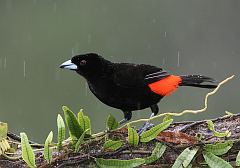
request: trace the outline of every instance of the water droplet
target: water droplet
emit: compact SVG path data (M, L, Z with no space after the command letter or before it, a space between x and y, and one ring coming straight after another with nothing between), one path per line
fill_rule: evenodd
M23 75L25 79L26 76L26 61L24 59L23 66Z
M57 11L57 3L55 1L53 8L54 13L58 12Z
M56 68L55 76L55 80L59 80L60 78L60 73L59 68Z
M75 54L74 48L72 48L72 52L71 50L72 54L73 57Z
M177 55L177 67L181 66L180 65L180 52L178 50Z
M166 39L167 35L167 32L164 32L164 36Z
M2 65L3 61L2 63L2 57L0 57L0 69L2 69Z
M213 64L213 68L216 69L217 67L217 62L215 61L211 64Z
M87 40L88 44L90 44L92 40L92 35L90 34L88 34Z
M4 60L4 64L3 68L6 69L7 65L7 58L5 56Z
M11 9L12 11L12 1L8 0L6 2L6 9L10 11Z
M154 24L156 23L156 19L154 18L152 21L153 25Z
M85 96L88 96L88 84L89 83L85 82Z

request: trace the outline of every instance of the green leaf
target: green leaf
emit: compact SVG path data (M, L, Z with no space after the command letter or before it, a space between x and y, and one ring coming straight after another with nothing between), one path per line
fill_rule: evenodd
M128 125L128 143L132 146L136 147L138 145L139 141L139 137L136 130L133 128L129 126L131 125Z
M204 152L203 155L204 158L209 167L214 168L232 168L232 167L229 163L217 156L216 156L213 154L209 152Z
M88 128L89 130L87 133L87 134L91 134L91 125L89 117L84 115L83 112L82 108L78 114L78 121L83 131L87 130Z
M107 150L115 151L120 148L123 144L123 142L121 141L117 141L109 140L105 142L103 146L104 149Z
M117 128L118 128L119 124L119 122L110 114L107 119L107 127L109 130L113 130Z
M166 149L166 146L165 145L161 143L157 143L151 155L152 156L150 156L146 158L145 159L145 164L150 164L155 162L156 161L162 156Z
M209 130L213 131L213 135L220 138L223 137L229 137L231 134L231 132L227 130L228 131L222 132L220 132L216 131L213 123L211 120L207 120L208 128Z
M84 139L85 135L89 130L88 128L87 130L85 130L78 140L75 146L75 151L76 153L79 152L81 145Z
M209 130L214 131L215 131L214 125L212 121L211 120L207 120L208 128Z
M233 116L234 114L234 113L227 111L225 111L227 117L228 116Z
M148 142L156 138L159 133L169 127L172 122L173 122L173 119L169 119L171 120L168 120L156 126L155 126L149 130L144 132L140 135L140 141L143 142Z
M1 155L11 148L9 144L7 139L6 138L1 140L0 141L0 155Z
M231 132L227 130L228 131L222 132L215 131L214 130L213 135L220 138L223 137L230 137L231 133Z
M172 167L173 168L182 168L186 167L190 164L198 150L198 148L194 148L190 150L189 148L186 148L178 157L174 163Z
M53 136L53 132L51 131L45 141L44 150L44 157L50 165L51 162L52 160L52 149L49 147L52 142Z
M6 123L0 122L0 140L7 138L8 126L8 124Z
M236 159L236 166L240 166L240 151L239 151L237 156Z
M27 135L23 132L21 134L20 132L21 142L22 157L25 162L26 162L29 167L34 168L36 167L35 160L35 156L33 152L32 148L29 143Z
M166 114L168 115L165 115L164 119L163 117L163 122L167 121L171 119L172 119L172 115Z
M65 125L63 119L59 113L57 119L58 134L58 144L57 145L58 149L61 149L62 147L62 143L65 138Z
M132 168L137 167L143 164L144 164L145 160L140 158L138 158L127 160L110 159L96 158L95 160L97 164L100 168Z
M210 152L215 155L222 155L226 153L232 148L233 144L233 142L231 141L225 141L227 142L212 144L207 144L204 146L204 150L208 152Z
M79 139L83 132L83 131L80 125L79 124L77 119L75 115L68 107L64 106L61 108L63 109L66 123L69 129L69 132L70 136L72 139L73 140Z

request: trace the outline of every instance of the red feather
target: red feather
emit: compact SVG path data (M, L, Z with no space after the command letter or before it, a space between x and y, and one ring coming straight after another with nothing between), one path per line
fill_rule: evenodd
M156 82L152 83L148 85L153 92L162 96L165 96L170 94L175 91L178 87L182 80L180 76L171 75L167 77Z

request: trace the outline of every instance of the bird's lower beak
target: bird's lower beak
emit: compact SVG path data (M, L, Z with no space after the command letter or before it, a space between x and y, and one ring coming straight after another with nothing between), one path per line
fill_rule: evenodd
M75 65L75 64L70 61L72 60L69 60L63 63L59 66L61 68L73 70L77 70L77 65Z

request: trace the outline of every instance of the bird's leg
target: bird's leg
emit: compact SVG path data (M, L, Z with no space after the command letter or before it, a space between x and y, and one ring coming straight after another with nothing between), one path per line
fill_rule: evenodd
M145 122L143 126L139 129L138 133L139 135L143 132L147 130L149 127L153 126L153 124L148 121L146 122ZM159 110L158 106L156 105L158 104L153 104L155 105L150 106L152 113L149 118L149 119L153 117L158 114Z
M123 111L124 115L124 119L123 119L118 123L121 125L125 123L131 119L132 117L132 112L130 111Z

